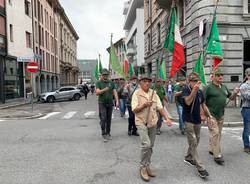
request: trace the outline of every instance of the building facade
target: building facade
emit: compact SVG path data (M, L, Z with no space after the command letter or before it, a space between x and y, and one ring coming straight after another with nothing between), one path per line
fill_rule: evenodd
M61 78L60 76L61 81L61 85L74 85L78 83L78 75L79 71L77 59L77 41L79 38L75 30L67 16L63 8L64 7L59 6L59 36L60 44L59 51Z
M40 67L40 71L36 74L34 82L34 86L36 86L35 94L37 95L41 93L53 90L59 87L59 86L77 84L77 78L78 70L76 58L76 52L77 46L76 42L79 38L74 29L58 0L33 0L32 8L33 12L33 21L34 49L34 53L41 56L41 59L37 61Z
M114 45L116 54L119 62L124 72L124 64L126 57L125 43L125 39L123 38L121 38L121 39L114 43L112 44ZM109 61L109 68L111 80L112 79L124 78L124 76L122 76L112 69L111 63ZM107 48L107 50L110 54L110 48L111 47Z
M134 65L140 73L144 73L144 67L145 63L144 56L144 1L142 0L129 0L124 3L124 6L123 13L125 16L124 28L126 37L125 40L125 44L127 49L127 53L128 61Z
M96 79L94 75L95 73L95 68L98 62L98 60L96 59L82 59L78 60L79 71L78 82L80 84L84 82L91 82L91 83L96 81Z
M5 82L4 75L5 60L7 53L7 43L6 26L6 7L5 0L0 0L0 103L4 103L5 101L5 95L4 80Z
M33 54L32 21L32 17L31 0L17 1L10 0L6 2L6 7L7 23L6 25L7 33L8 53L6 58L5 69L5 95L6 99L10 99L22 97L25 97L27 92L31 92L31 79L25 69L28 63L22 62L18 62L16 58L24 57L28 57L32 58Z
M232 89L242 81L244 77L244 69L250 67L250 56L248 51L250 48L250 2L249 0L236 1L232 0L220 1L217 8L217 23L220 36L220 40L222 44L223 54L224 59L220 66L224 74L224 80L230 89ZM179 18L179 22L181 34L185 49L186 63L184 67L184 74L188 74L193 70L200 51L205 48L207 44L207 40L210 30L215 7L215 0L202 0L198 1L194 0L176 0L177 10L177 14ZM148 66L146 68L148 72L156 73L155 59L160 55L166 35L166 31L169 23L169 13L172 1L156 0L145 0L145 58ZM212 61L208 55L206 58L205 72L208 80L212 69L211 65ZM172 55L164 51L163 53L167 64L167 73L170 70ZM203 31L199 34L199 27L203 27ZM157 42L161 42L160 43L157 50Z

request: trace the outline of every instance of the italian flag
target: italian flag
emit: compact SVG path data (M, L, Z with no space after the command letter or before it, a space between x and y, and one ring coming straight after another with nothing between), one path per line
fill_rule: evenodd
M164 45L164 47L172 53L173 53L172 65L169 78L172 78L181 68L185 62L185 59L184 48L180 33L178 20L176 14L176 9L174 6L171 10L170 24L168 32Z

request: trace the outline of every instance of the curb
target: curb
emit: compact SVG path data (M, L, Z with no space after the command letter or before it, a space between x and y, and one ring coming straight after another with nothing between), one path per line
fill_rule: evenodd
M42 117L46 115L46 113L39 113L37 114L32 116L22 117L14 117L10 118L12 117L8 118L1 118L4 120L20 120L20 118L23 119L34 119Z
M7 109L11 108L25 105L29 105L30 104L31 106L31 102L22 102L24 103L20 103L9 105L6 104L6 106L2 106L2 108L0 105L0 110L3 109ZM36 104L40 101L33 101L34 104Z

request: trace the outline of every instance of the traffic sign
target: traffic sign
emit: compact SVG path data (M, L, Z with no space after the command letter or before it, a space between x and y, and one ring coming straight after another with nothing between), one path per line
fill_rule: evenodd
M28 62L27 69L28 72L34 73L38 72L38 64L35 62L30 62L29 64Z

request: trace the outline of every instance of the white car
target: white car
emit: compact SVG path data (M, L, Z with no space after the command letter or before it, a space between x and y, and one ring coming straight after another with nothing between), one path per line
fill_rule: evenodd
M79 100L82 96L80 91L77 87L73 86L65 86L51 92L41 93L43 94L39 95L38 101L45 102L53 103L54 101L59 100L67 99L68 100Z

